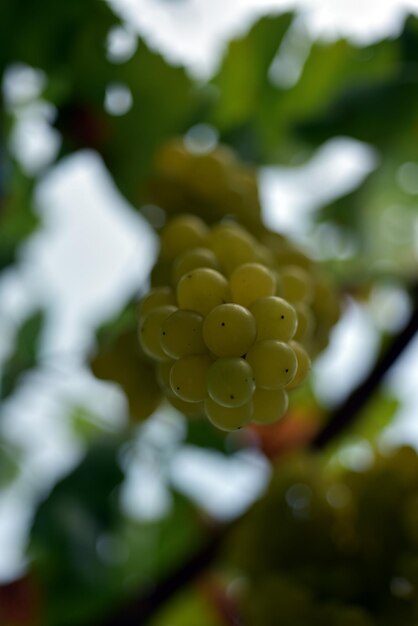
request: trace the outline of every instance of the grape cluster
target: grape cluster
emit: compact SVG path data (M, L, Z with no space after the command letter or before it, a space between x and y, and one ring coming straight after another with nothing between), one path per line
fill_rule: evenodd
M288 408L288 391L302 383L310 368L310 358L301 343L299 307L309 307L313 297L313 288L308 272L295 265L278 265L271 251L235 222L216 224L210 228L196 215L181 215L169 222L162 231L160 259L170 276L169 284L152 289L139 303L139 341L144 352L156 362L157 376L161 389L174 406L189 415L206 414L211 423L224 430L232 430L244 426L252 420L257 423L271 423L281 418Z
M230 148L224 145L218 145L206 153L191 152L182 138L176 138L161 146L156 155L145 201L160 207L168 217L190 210L210 225L228 216L236 220L252 233L262 245L261 261L269 267L281 267L292 266L289 276L282 276L283 289L280 294L286 299L287 284L291 280L293 285L299 279L304 284L309 283L309 292L306 296L292 303L298 314L298 326L295 339L302 343L311 356L315 356L327 346L331 330L340 317L340 299L334 285L296 245L277 233L271 232L262 222L256 169L241 162ZM172 278L171 259L162 255L153 270L151 278L153 286L169 285ZM204 262L210 267L216 262L210 261L207 254L199 252L205 256ZM183 269L180 263L177 274ZM310 278L306 282L306 272Z
M156 154L153 166L153 171L148 184L147 201L159 206L169 215L184 213L185 207L200 215L208 223L213 223L228 215L236 217L242 224L253 232L262 225L256 172L255 168L240 162L231 148L219 144L209 151L202 153L191 152L182 138L175 138L160 147Z
M317 456L289 457L281 460L275 469L269 489L231 538L226 555L232 570L245 576L246 585L237 601L245 624L269 626L324 626L409 626L416 623L418 612L418 457L416 451L403 446L389 455L377 455L373 464L368 470L360 472L332 468Z

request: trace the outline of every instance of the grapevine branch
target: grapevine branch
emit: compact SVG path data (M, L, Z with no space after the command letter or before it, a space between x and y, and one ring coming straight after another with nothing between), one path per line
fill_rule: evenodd
M310 445L315 449L320 449L340 434L352 422L357 418L361 411L388 371L411 341L418 330L418 284L411 290L414 306L410 317L404 328L394 337L389 345L367 377L331 415L329 420L314 438Z
M202 572L213 563L219 553L225 539L240 520L216 528L211 534L206 543L184 561L175 571L170 573L148 592L139 594L122 607L116 608L114 613L96 624L96 626L145 626L150 618L178 591L191 582ZM355 420L388 371L411 341L418 330L418 283L411 290L414 307L407 324L398 334L394 336L386 350L377 362L367 377L331 415L327 423L311 442L311 447L317 450L322 448L341 433L345 428Z

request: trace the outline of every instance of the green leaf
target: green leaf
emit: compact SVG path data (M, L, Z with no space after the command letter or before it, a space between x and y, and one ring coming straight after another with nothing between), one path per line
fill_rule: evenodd
M8 488L18 475L20 467L19 463L21 454L21 450L15 445L3 439L0 439L0 493L2 489Z
M321 41L313 43L306 37L289 27L291 16L284 15L276 18L262 18L245 37L231 43L222 65L213 82L221 92L209 118L221 129L223 139L229 141L247 158L265 161L289 161L303 146L300 139L306 139L304 134L297 135L294 131L295 127L321 113L342 91L352 87L359 88L395 76L399 68L400 49L399 42L387 40L362 48L343 40L329 43ZM274 81L270 74L272 64L287 54L284 44L296 39L300 48L308 48L309 53L305 61L299 59L301 70L299 78L294 85L288 86ZM274 59L278 47L278 56Z
M316 119L299 126L299 132L304 138L317 145L334 136L342 135L354 137L359 140L375 145L383 151L393 151L397 145L408 142L416 135L417 115L415 103L418 97L418 81L415 77L401 76L386 81L353 87L340 94L338 98L327 107L323 114Z
M230 43L228 50L219 71L212 81L215 87L219 88L219 99L213 114L214 123L222 130L241 125L249 120L257 110L266 87L267 73L292 19L290 14L271 17L266 17L259 20L245 36Z
M21 172L13 162L9 160L5 169L6 180L4 186L4 191L0 189L0 271L16 261L19 247L29 235L33 233L39 223L39 218L33 212L32 194L33 190L33 182Z
M99 557L97 547L100 538L112 532L116 525L118 516L115 493L124 476L118 462L118 455L121 443L120 438L107 438L95 443L77 468L56 485L45 501L41 503L36 513L31 531L28 552L33 561L33 568L38 578L43 584L46 595L44 623L53 626L76 623L83 616L107 603L106 595L110 592L108 568Z
M202 593L199 593L199 589L193 588L189 588L176 595L174 599L166 605L150 623L149 626L179 626L217 626L223 626L225 622L219 615L216 609Z
M372 398L365 408L357 421L353 425L347 435L365 439L374 444L378 437L387 426L389 426L396 415L401 403L398 399L386 392L379 392Z
M45 317L43 311L37 311L24 321L18 330L16 338L13 352L7 359L3 366L1 377L0 399L4 399L13 393L18 384L20 379L23 374L36 367L38 360L38 350L45 321Z

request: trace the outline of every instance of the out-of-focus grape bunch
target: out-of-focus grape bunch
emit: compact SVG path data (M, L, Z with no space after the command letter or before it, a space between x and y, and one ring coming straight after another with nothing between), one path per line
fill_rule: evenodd
M363 472L326 469L318 458L309 457L282 460L277 466L268 493L257 505L233 539L229 555L234 565L244 572L245 579L236 598L244 623L250 626L323 626L390 626L394 624L409 626L417 621L418 613L418 457L414 450L404 446L390 456L378 456L371 468Z
M330 332L340 315L339 297L332 283L308 256L282 235L269 231L262 223L255 170L241 164L229 148L219 146L204 154L190 152L182 140L177 139L164 146L158 154L150 188L167 216L166 223L160 231L160 252L151 274L151 290L141 300L138 311L139 348L136 344L133 324L119 336L109 338L92 360L92 369L96 376L117 382L127 394L131 416L140 420L151 414L164 397L179 410L188 416L207 415L212 423L224 430L234 430L252 421L263 424L271 423L283 417L288 407L288 392L302 384L310 369L311 359L327 345Z
M190 151L182 138L176 138L161 147L157 152L154 161L154 170L149 182L147 196L149 201L154 203L164 210L168 216L186 212L198 213L204 221L210 224L218 221L226 215L231 215L237 218L239 222L253 232L262 228L261 209L255 168L241 163L232 149L224 145L220 145L202 153Z
M165 285L153 288L142 300L139 307L139 339L143 351L157 363L157 379L166 397L178 408L188 414L206 414L210 421L221 429L230 430L244 426L252 420L258 423L272 423L285 415L288 405L288 392L303 382L310 368L310 359L307 349L315 334L315 314L311 306L318 293L315 275L309 262L296 265L291 262L302 257L281 238L271 235L272 246L268 247L235 221L227 220L209 227L197 215L185 214L168 221L161 233L161 250L156 266Z

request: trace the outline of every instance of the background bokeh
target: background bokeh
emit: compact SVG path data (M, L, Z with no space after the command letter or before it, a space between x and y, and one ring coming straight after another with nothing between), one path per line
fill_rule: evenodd
M383 467L388 451L403 443L418 447L418 341L411 341L351 427L316 459L282 454L307 441L372 369L381 351L399 333L413 311L418 262L418 1L334 2L330 0L205 2L198 0L79 0L70 4L6 0L0 6L2 115L0 146L0 623L66 625L98 622L134 595L145 595L170 573L181 582L182 562L225 527L232 538L216 568L195 588L187 587L160 617L154 612L155 626L235 623L243 594L242 624L312 623L359 624L383 624L383 612L400 625L416 618L417 562L405 564L408 541L416 551L416 461L411 450ZM291 407L287 429L225 436L205 423L192 422L164 403L144 422L132 420L132 406L116 378L110 383L96 378L88 365L93 354L101 349L101 338L124 331L122 312L149 287L150 272L158 254L158 231L166 217L148 190L156 171L156 155L170 141L178 137L192 154L209 154L222 143L230 147L242 163L250 166L257 182L264 224L299 245L332 276L344 310L325 350L314 361L311 377ZM361 600L368 590L345 595L335 587L327 601L359 607L341 617L315 610L326 594L305 572L322 572L316 552L305 554L304 574L286 580L286 559L278 542L272 563L240 558L246 545L265 553L261 521L251 517L254 505L259 516L283 495L294 516L282 528L295 552L301 542L296 521L308 511L325 536L336 523L325 507L345 513L344 488L367 501L366 487L375 479L379 494L386 490L378 472L415 477L393 490L404 494L396 510L408 509L406 537L401 523L383 581L368 605ZM284 614L259 611L251 596L293 598ZM339 546L322 548L330 561L347 564ZM390 532L371 556L378 565L392 539ZM386 501L375 506L387 516L395 505L389 488ZM388 589L397 602L384 612L381 598ZM363 554L350 555L353 573L361 569ZM355 532L363 537L373 532L360 523ZM372 507L364 518L375 519Z

